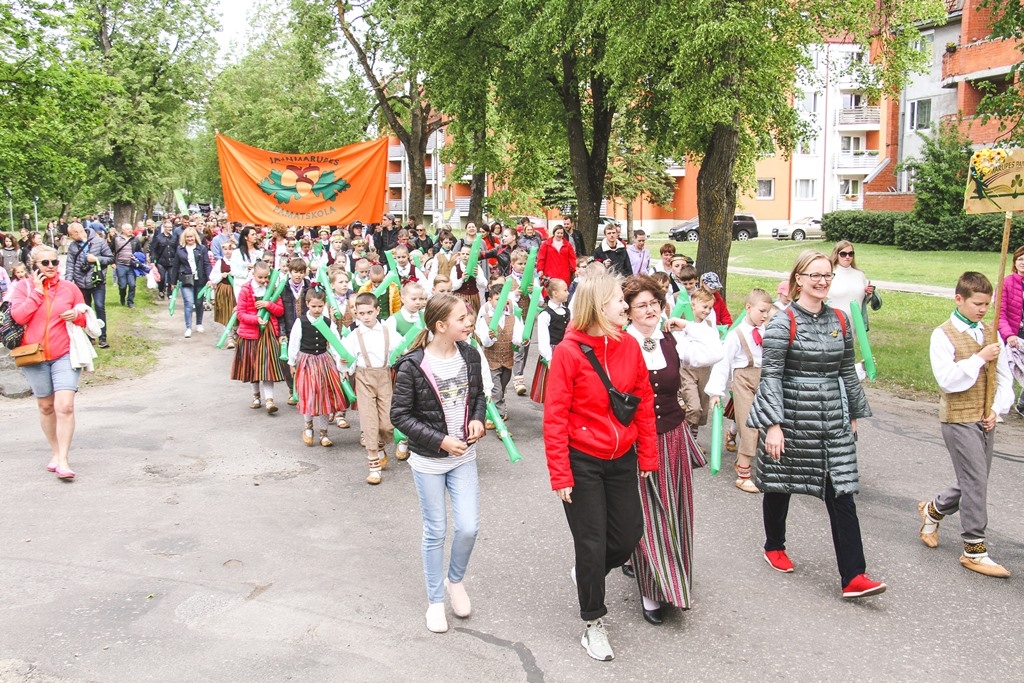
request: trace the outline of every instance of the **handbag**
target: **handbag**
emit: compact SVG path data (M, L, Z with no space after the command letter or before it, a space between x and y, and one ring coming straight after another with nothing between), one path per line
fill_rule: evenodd
M191 273L183 273L178 277L180 284L184 287L190 287L194 286L194 275Z
M11 305L8 300L0 304L0 340L6 348L13 350L21 344L25 328L14 321L11 309Z
M612 411L616 419L624 426L629 426L632 422L640 403L640 397L635 395L620 391L614 387L595 355L593 348L580 343L581 348L604 385L608 392Z
M91 273L90 272L89 288L93 289L101 287L105 287L106 284L104 275L98 263L96 263Z
M10 355L14 358L16 366L20 367L38 364L47 360L41 343L35 343L19 346L12 350Z

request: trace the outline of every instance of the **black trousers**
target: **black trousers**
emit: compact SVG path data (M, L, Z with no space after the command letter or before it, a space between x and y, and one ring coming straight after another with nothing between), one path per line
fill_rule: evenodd
M843 588L854 578L866 571L866 564L854 498L852 494L836 496L830 477L826 476L825 503L829 516L834 547ZM766 538L764 550L785 550L786 532L786 524L790 499L790 494L776 493L764 493L763 498L763 520Z
M572 503L562 503L574 541L577 587L581 618L587 621L597 619L608 613L605 604L605 578L609 571L624 564L635 550L643 534L643 520L638 484L636 448L621 457L611 460L604 460L570 449L570 466L575 480L571 495Z

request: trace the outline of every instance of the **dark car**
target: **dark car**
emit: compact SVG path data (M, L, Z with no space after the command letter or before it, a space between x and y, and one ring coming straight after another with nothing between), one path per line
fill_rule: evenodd
M733 240L746 241L758 237L757 224L755 218L749 214L735 214L733 221ZM699 240L699 218L695 217L673 227L669 231L669 238L676 241L686 241L695 242Z

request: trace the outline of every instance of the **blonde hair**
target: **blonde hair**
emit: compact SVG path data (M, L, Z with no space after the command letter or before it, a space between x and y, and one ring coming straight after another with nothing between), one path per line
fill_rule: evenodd
M201 240L198 231L192 227L188 227L183 230L179 238L179 246L186 246L185 236L191 233L194 237L197 245L201 244Z
M841 240L835 244L831 255L830 260L834 268L838 266L839 256L839 251L848 249L854 251L854 246L849 240ZM857 269L855 256L851 258L850 267L855 269Z
M753 288L748 294L745 299L745 305L750 306L754 306L758 303L765 303L772 304L772 299L765 289L757 288Z
M714 293L710 290L702 286L696 288L690 295L690 302L699 301L705 301L713 304L715 299ZM680 291L680 295L685 295L685 291Z
M44 254L52 254L57 257L58 253L57 250L47 245L39 245L31 249L30 254L30 259L33 263L37 263L41 259Z
M789 286L790 298L795 301L799 298L800 288L796 281L798 275L803 273L814 261L821 259L831 262L830 258L822 252L812 249L808 249L799 254L789 277Z
M621 334L621 329L606 318L603 308L621 291L620 279L607 273L590 276L580 283L574 295L574 316L570 324L574 329L586 333L590 328L595 327L599 330L601 336L607 336L617 340Z

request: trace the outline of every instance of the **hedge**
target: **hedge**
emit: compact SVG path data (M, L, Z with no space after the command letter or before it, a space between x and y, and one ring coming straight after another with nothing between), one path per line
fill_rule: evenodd
M908 215L902 212L883 211L845 210L831 212L824 215L822 221L822 229L827 240L831 241L848 240L854 243L861 243L885 245L893 245L895 241L894 224Z
M979 251L998 252L1001 246L1004 218L1002 213L995 214L957 215L942 217L937 226L925 223L914 218L912 214L905 214L895 225L895 243L900 249L912 251ZM1024 242L1024 219L1015 216L1011 229L1010 250Z

